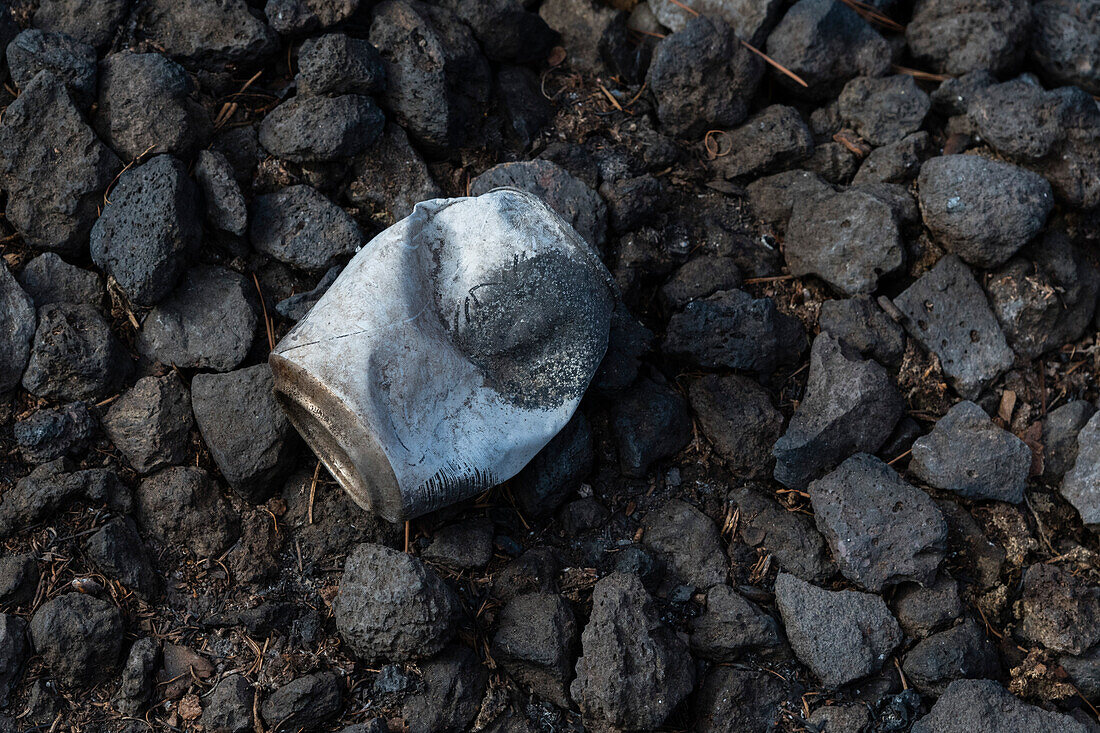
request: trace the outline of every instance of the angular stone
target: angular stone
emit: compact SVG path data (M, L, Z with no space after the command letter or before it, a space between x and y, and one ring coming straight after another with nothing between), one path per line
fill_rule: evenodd
M959 625L931 636L919 642L905 655L902 668L906 676L917 690L924 694L942 694L953 680L961 678L974 679L994 679L1001 674L1001 666L996 649L978 625L970 618Z
M81 108L87 108L95 97L97 73L95 49L65 34L46 32L36 29L26 29L8 43L5 54L12 81L22 90L39 71L47 70L66 85L74 102Z
M79 593L69 593L57 597L40 606L31 619L30 634L35 651L42 658L50 672L66 686L77 687L100 681L117 663L121 647L123 628L122 616L118 608L102 600Z
M482 568L492 559L494 530L492 522L487 520L473 520L449 525L439 530L422 554L423 559L430 563L435 563L458 570Z
M929 157L932 150L931 138L927 132L918 132L907 136L898 142L874 149L863 161L852 180L853 185L877 182L905 184L917 176L924 160Z
M103 279L97 273L68 264L55 253L48 252L35 257L26 264L16 278L37 307L59 302L82 303L99 307L103 301L104 289ZM0 273L0 281L4 275Z
M840 114L862 138L875 147L896 143L920 129L931 105L929 97L917 84L913 76L901 74L882 78L859 77L847 83L838 98L838 109Z
M725 554L717 527L709 517L688 503L674 499L647 513L643 525L644 531L642 542L665 560L669 569L685 582L703 590L725 582L729 571L729 562Z
M714 665L709 669L698 693L693 711L697 711L697 732L702 733L757 733L767 730L778 719L782 717L782 704L791 702L792 690L786 681L763 670Z
M273 726L287 726L304 730L315 729L337 715L341 711L343 695L339 678L335 672L320 672L295 679L271 693L264 701L260 709L261 715L267 724Z
M253 715L254 687L242 674L234 674L225 677L217 684L206 701L201 720L204 729L210 733L249 733L253 730Z
M419 692L407 698L400 709L401 716L406 722L410 731L459 731L470 730L484 698L488 677L488 671L477 654L467 646L453 645L432 659L419 664L423 683Z
M18 683L20 679L28 645L26 638L26 621L14 615L0 613L0 705L7 705L11 693Z
M35 554L31 553L7 554L0 558L0 604L7 606L16 606L24 604L33 599L36 592L40 576Z
M1031 733L1087 733L1089 729L1069 716L1050 711L1025 703L1009 693L997 682L990 680L958 680L951 683L928 714L917 721L911 729L912 733L981 733L997 731L1027 731Z
M691 301L707 297L719 291L740 288L742 284L742 275L734 260L728 257L718 257L705 255L691 260L679 268L676 273L661 289L661 300L670 311L680 310Z
M64 33L79 41L90 45L101 51L110 44L130 8L130 0L41 0L34 13L32 23L33 27L46 31Z
M902 585L895 594L893 604L896 617L903 629L910 635L916 637L924 637L957 618L962 614L962 606L957 582L943 571L934 583L923 587L915 583Z
M194 424L190 404L190 394L176 371L161 377L144 377L111 404L104 421L104 426L112 441L138 473L147 474L168 466L183 463L188 453L190 431Z
M1074 0L1041 0L1032 4L1031 15L1033 24L1030 40L1030 53L1042 68L1044 77L1051 86L1062 85L1077 86L1091 94L1100 94L1100 72L1095 61L1100 57L1100 15L1097 15L1095 5Z
M367 41L350 37L342 33L332 33L306 40L299 49L296 82L298 94L303 95L338 94L348 93L369 95L381 92L385 87L385 71L382 59L377 50Z
M1072 466L1064 475L1060 493L1078 510L1084 525L1100 525L1100 413L1093 415L1077 435L1077 454Z
M691 383L689 390L689 399L704 434L718 453L729 465L731 469L742 475L763 474L767 472L771 447L780 435L783 427L783 416L773 405L768 392L756 382L742 375L730 374L725 376L707 375Z
M18 385L31 355L31 347L36 333L37 317L33 301L12 275L6 264L0 264L0 335L0 393L6 392Z
M798 111L792 107L776 104L765 108L748 119L745 123L717 138L718 156L711 165L720 176L729 179L744 176L757 176L782 170L790 167L809 156L814 148L812 135Z
M556 510L592 470L596 458L591 428L583 413L578 410L565 426L532 460L513 480L512 492L521 509L530 516L544 516Z
M30 463L44 463L65 456L76 457L83 453L98 430L98 424L85 402L73 402L54 409L40 409L23 419L17 421L13 427L13 432L23 458Z
M612 425L618 449L620 468L625 475L634 478L643 478L652 464L670 457L679 452L691 439L691 422L686 403L681 395L663 382L657 382L643 377L614 404L612 411Z
M873 358L885 366L896 366L901 362L905 347L905 334L903 329L897 324L868 296L854 298L827 300L822 304L818 322L819 328L837 338L841 343L858 351L866 357Z
M159 641L151 637L143 637L134 642L130 649L122 671L120 685L114 701L116 708L125 715L134 716L140 713L152 693L155 669L160 659L161 645Z
M125 517L111 520L90 537L85 544L84 549L88 556L105 575L118 581L124 586L147 598L155 594L160 586L160 581L154 570L132 519Z
M738 527L740 538L745 544L771 555L778 567L804 580L815 582L822 582L836 571L829 557L826 543L810 518L800 513L788 511L771 498L760 491L745 487L733 489L728 500L737 508L739 518Z
M220 0L214 3L181 3L176 0L150 0L145 9L143 30L164 51L185 65L216 71L230 64L255 64L278 48L278 37L257 13L253 14L245 0Z
M774 619L728 586L723 584L714 586L707 591L705 611L693 621L690 639L690 647L693 653L713 662L733 662L745 652L767 650L779 646L781 642L779 627Z
M779 19L783 6L782 0L686 0L679 5L669 0L648 0L648 4L654 15L660 23L674 32L682 30L695 15L691 10L700 15L720 18L733 28L738 37L760 48L766 39L768 33ZM683 6L691 9L687 11Z
M38 325L30 358L22 379L22 385L29 393L48 399L72 401L79 400L99 401L116 393L126 381L132 369L131 360L121 344L95 308L89 305L54 303L38 309Z
M572 676L578 632L573 612L568 602L558 595L551 593L535 593L517 596L502 609L492 641L493 657L500 661L508 673L536 695L563 708L569 708L568 682Z
M389 226L410 214L415 204L421 201L441 197L442 193L420 155L410 144L405 131L393 122L387 124L383 133L374 144L354 160L352 177L346 189L347 198L382 226Z
M1023 59L1030 23L1029 7L1026 0L921 0L915 4L913 15L905 30L905 39L910 50L917 59L937 72L957 76L978 70L988 70L998 75L1011 72Z
M1021 621L1017 631L1021 638L1032 644L1040 644L1055 651L1079 655L1100 641L1100 588L1055 565L1035 564L1027 568L1023 575L1023 597L1016 609Z
M353 16L359 8L360 0L268 0L263 10L271 26L281 34L296 35L335 25Z
M206 220L217 229L239 236L244 236L247 226L247 204L236 180L232 166L223 153L211 150L202 150L196 160L194 172L202 192L205 205Z
M294 185L274 193L258 196L253 201L249 234L251 242L256 249L280 261L311 271L322 271L332 267L344 258L351 255L364 244L364 238L355 221L342 209L314 188L304 185Z
M1057 483L1061 481L1065 473L1074 466L1078 453L1078 435L1097 411L1094 405L1084 400L1074 400L1049 412L1043 422L1042 442L1043 446L1043 479Z
M314 96L296 96L268 113L259 127L259 141L268 152L279 158L295 162L329 162L354 156L366 150L381 134L385 124L385 116L370 97L356 94L346 94L332 97Z
M73 471L65 459L58 459L37 467L28 475L16 482L15 486L7 491L0 506L0 538L5 538L26 527L42 521L59 510L68 506L74 501L83 499L93 504L105 504L114 512L127 513L133 510L133 497L114 470L102 468Z
M200 558L216 558L229 548L236 537L236 516L209 473L197 467L170 467L144 479L139 486L137 518L143 532L161 545L183 547Z
M561 46L566 49L571 67L584 73L597 74L603 72L603 65L600 41L613 25L618 13L615 9L595 0L547 0L539 5L539 15L549 27L561 33Z

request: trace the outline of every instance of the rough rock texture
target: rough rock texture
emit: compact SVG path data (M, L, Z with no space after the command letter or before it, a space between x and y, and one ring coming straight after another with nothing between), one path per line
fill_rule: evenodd
M781 703L789 703L793 692L785 682L765 671L727 666L713 666L707 673L696 699L699 717L697 730L701 733L754 733L767 730L773 722L782 716Z
M885 443L904 411L904 401L884 368L874 361L861 359L828 333L820 333L811 348L809 375L804 398L795 411L784 434L775 444L772 452L776 459L774 477L786 486L800 488L856 452L875 452Z
M186 458L189 445L189 433L194 424L191 412L190 394L177 372L173 371L162 377L144 377L112 403L103 421L105 429L111 440L137 472L143 474L154 472L168 466L182 463Z
M160 582L155 572L132 519L127 517L113 519L88 538L85 544L85 551L98 568L109 578L115 579L144 597L148 598L157 592Z
M300 677L277 689L265 699L260 709L262 717L268 725L304 729L316 728L340 712L343 697L339 679L335 672L323 672Z
M1074 466L1078 453L1078 435L1097 411L1095 406L1084 400L1075 400L1051 410L1047 415L1043 423L1042 442L1044 447L1043 456L1043 479L1056 483L1060 482L1067 471Z
M876 147L898 143L908 135L919 130L931 106L929 97L910 75L896 75L883 78L859 77L847 83L838 98L838 112L864 140Z
M902 642L902 633L880 596L852 591L830 591L817 587L786 573L780 573L775 584L776 602L784 622L788 639L798 659L819 677L826 688L834 688L879 670L888 654Z
M833 472L809 484L809 492L817 525L831 547L833 556L844 575L869 591L880 592L887 587L907 581L928 585L934 580L939 565L944 557L948 532L946 523L935 503L925 492L908 484L887 463L862 452L846 460Z
M1036 564L1028 567L1023 576L1023 598L1019 604L1020 624L1017 631L1021 638L1032 644L1040 644L1055 651L1080 655L1100 640L1100 589L1056 565Z
M247 225L247 204L234 175L232 165L223 153L211 150L202 150L195 161L194 173L201 189L205 206L206 220L216 228L237 236L244 236Z
M558 508L592 470L596 456L590 424L582 412L578 411L565 426L531 461L513 480L512 492L522 511L532 516L545 516Z
M1044 78L1049 80L1050 86L1063 85L1077 86L1092 94L1100 93L1100 69L1095 62L1100 56L1100 17L1097 13L1095 3L1072 0L1041 0L1032 5L1031 12L1033 24L1029 51L1042 68Z
M731 490L729 497L730 503L740 511L738 527L740 539L747 545L770 554L778 567L804 580L815 582L822 582L835 571L824 539L815 527L811 518L799 513L791 512L780 506L774 499L758 490L744 487Z
M569 688L588 725L598 730L618 728L637 729L653 729L659 727L678 704L690 693L695 681L695 672L685 645L674 632L660 622L652 600L636 575L613 573L598 581L593 590L593 608L582 635L582 654L576 665L577 676Z
M38 309L38 324L29 361L23 374L22 387L38 397L65 401L82 400L99 401L117 392L126 381L131 371L131 362L123 347L95 308L88 305L54 303Z
M375 143L354 160L352 178L347 187L347 195L350 201L363 210L372 219L387 226L409 215L418 201L441 197L441 192L422 158L410 144L406 132L398 125L388 122L383 133Z
M990 680L958 680L950 684L928 714L917 721L912 728L912 733L995 733L999 731L1028 731L1032 733L1086 733L1089 729L1068 716L1027 704L1010 694L997 682Z
M82 108L88 108L95 96L97 74L95 49L64 34L44 32L36 29L26 29L8 43L5 54L11 79L22 90L40 70L47 70L66 85L75 103Z
M56 253L48 252L35 257L26 264L16 278L36 307L58 302L81 303L99 306L103 300L104 287L103 278L93 271L82 269L66 262ZM0 273L0 281L5 277Z
M942 694L952 681L959 678L976 679L994 679L1000 675L1001 668L995 648L978 624L970 618L954 627L933 635L917 643L905 656L902 668L909 681L921 692L927 694Z
M798 112L792 107L776 104L765 108L751 117L743 125L716 137L717 157L712 166L718 174L727 179L775 172L792 166L810 155L814 148L811 132Z
M1013 355L981 289L968 269L957 257L948 254L895 299L894 303L908 319L906 326L912 336L927 349L937 355L944 373L957 392L966 399L975 399L984 387L1013 364Z
M282 34L295 35L335 25L353 16L360 6L360 0L267 0L264 11L268 21L275 30Z
M882 182L904 184L917 176L924 160L929 157L932 151L931 137L925 132L917 132L902 139L901 141L874 149L863 161L851 182L856 185L865 183Z
M539 16L553 29L561 34L561 44L567 51L569 62L575 69L597 74L601 68L601 56L600 41L613 25L618 13L613 8L594 0L547 0L539 5Z
M691 650L696 654L714 662L726 662L733 661L746 651L770 649L781 645L778 623L758 607L726 585L716 585L706 592L706 610L693 621L690 642Z
M370 97L356 94L346 94L332 97L318 96L297 96L275 108L264 119L259 128L259 141L268 152L281 159L297 162L326 162L353 156L366 150L381 134L385 124L384 114Z
M633 477L644 477L651 465L677 453L691 440L691 422L685 399L667 384L642 377L614 405L611 418L618 449L620 468L625 475Z
M242 674L233 674L222 679L211 692L203 709L201 721L205 729L211 733L248 733L253 730L253 719L252 710L254 694L252 685Z
M296 81L298 95L338 94L377 94L385 89L385 71L380 54L369 42L353 38L341 33L331 33L304 41L299 51Z
M37 319L34 302L12 275L6 265L0 265L0 393L4 393L18 385L31 353L31 348L36 332Z
M73 402L54 409L41 409L14 423L13 432L23 458L32 463L43 463L65 456L77 456L83 453L98 431L98 423L85 402Z
M230 546L236 535L236 525L234 513L211 476L204 470L194 467L170 467L144 479L137 492L138 504L137 517L143 532L161 545L184 547L200 558L218 557Z
M924 223L944 248L976 267L991 268L1004 263L1039 232L1054 204L1054 198L1049 184L1038 174L1013 165L973 155L945 155L928 160L923 164L918 180L920 206Z
M905 38L910 50L916 58L938 72L956 76L983 69L998 74L1010 72L1022 61L1027 42L1030 18L1027 0L919 0L915 5L912 19L906 26Z
M40 576L36 558L32 552L22 554L8 554L0 558L0 603L9 606L18 606L33 600L36 591Z
M762 474L767 472L771 447L780 435L783 427L783 416L774 406L766 390L750 378L735 373L723 376L707 375L691 383L689 390L690 403L703 433L718 453L739 474Z
M401 709L401 715L407 723L410 733L428 733L445 730L469 730L485 694L488 672L476 653L467 646L452 645L442 653L427 662L419 663L422 673L423 689L406 700Z
M126 513L133 509L133 498L114 470L102 468L73 471L65 459L57 459L49 463L38 466L6 492L0 506L0 538L5 538L25 527L39 522L58 510L66 508L75 500L84 500L95 505L106 504L113 512Z
M702 256L690 260L678 269L677 273L661 288L661 300L671 312L680 310L691 301L707 297L719 291L739 288L742 284L742 275L733 258L725 257Z
M152 0L145 5L144 30L163 50L186 66L218 71L226 65L256 62L277 49L277 35L257 14L253 14L245 0L220 0L216 2L179 2L175 0Z
M663 25L675 32L682 30L694 15L682 6L686 6L700 15L720 18L732 27L737 36L758 47L762 47L768 33L779 19L783 4L780 0L690 0L677 4L669 0L649 0L648 4L657 20Z
M256 197L252 204L249 238L256 249L286 263L311 271L323 271L335 265L365 243L363 236L354 220L343 210L314 188L304 185L295 185L274 193Z
M690 504L674 499L647 515L641 540L645 545L666 560L667 567L688 584L703 589L726 582L729 562L726 557L718 530L711 519Z
M129 9L130 0L42 0L35 10L32 21L33 27L46 31L64 33L79 41L90 45L101 51L110 44Z
M356 546L346 561L339 594L333 604L333 614L340 634L356 655L365 660L385 659L400 661L429 656L441 650L454 634L459 602L453 591L436 573L416 558L380 545L362 544Z
M35 652L42 657L47 667L63 684L74 687L99 681L105 673L117 664L121 646L123 629L122 616L118 608L102 600L78 593L69 593L55 598L42 605L31 618L29 629Z
M900 363L904 354L905 344L904 330L889 317L875 301L868 297L826 300L822 305L818 323L820 330L828 332L844 345L856 350L865 357L873 358L885 366L895 366Z
M923 586L913 583L900 586L894 596L893 609L899 623L908 634L915 637L924 637L960 617L962 613L962 605L959 593L959 584L945 572L941 572L933 584Z
M152 693L155 671L161 655L161 643L152 637L143 637L134 642L129 651L121 675L121 682L114 701L118 710L128 716L139 715Z
M562 597L553 593L533 593L517 596L502 609L492 641L493 654L510 674L537 695L564 708L569 708L568 684L572 676L578 631L572 608Z
M1015 503L1022 502L1032 461L1032 450L1019 438L996 425L985 411L973 402L963 401L956 404L936 423L931 433L918 439L913 445L909 468L918 479L934 487L954 492L968 499L990 499Z
M81 251L98 213L104 191L122 166L115 154L98 140L77 109L63 83L48 71L42 71L22 89L20 96L6 108L0 123L0 184L8 196L5 212L6 218L32 247L70 253Z
M18 684L27 650L26 631L26 621L16 616L0 613L0 705L7 706L11 691Z
M124 172L111 190L109 200L91 232L91 255L96 264L114 278L130 300L137 305L153 306L169 294L179 279L187 262L198 250L202 236L198 186L188 177L184 163L168 155L159 155Z
M1077 454L1072 466L1065 474L1061 488L1061 493L1080 513L1082 521L1087 525L1100 524L1100 497L1096 489L1100 474L1100 417L1093 415L1077 435Z

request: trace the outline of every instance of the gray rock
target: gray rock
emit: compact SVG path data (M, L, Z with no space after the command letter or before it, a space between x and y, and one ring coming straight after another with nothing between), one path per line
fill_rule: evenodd
M760 178L747 185L746 190L753 213L781 233L786 227L794 206L800 200L836 190L816 173L803 170L791 170Z
M846 460L833 472L809 484L809 493L818 527L827 540L841 572L866 590L879 593L888 587L907 581L928 585L932 583L945 553L948 528L935 503L925 492L908 484L888 465L874 456L862 453Z
M835 572L835 568L829 558L826 543L810 518L800 513L787 511L772 498L757 490L746 487L733 489L728 500L739 510L738 529L741 541L747 545L772 556L777 566L789 573L811 582L822 582Z
M957 76L978 70L988 70L996 74L1010 73L1023 60L1030 24L1029 6L1026 0L993 1L989 0L921 0L915 4L912 20L906 25L905 38L909 49L916 59L937 72Z
M138 473L147 474L168 466L182 464L188 455L190 431L194 424L191 412L190 393L176 371L161 377L144 377L112 403L104 420L105 429L114 444Z
M674 32L682 30L694 15L682 6L690 8L700 15L720 18L731 27L739 38L743 39L757 47L762 47L767 35L778 20L783 8L783 3L779 0L687 0L679 5L669 0L648 0L648 4L654 15L660 23Z
M338 631L354 654L366 661L383 658L395 661L426 657L440 651L454 635L459 603L454 593L436 573L416 558L380 545L362 544L356 546L346 561L338 595L333 603L333 612Z
M742 290L726 290L688 304L683 311L670 318L663 349L670 354L690 357L697 364L705 368L729 368L755 372L768 377L780 366L795 363L805 351L806 339L800 323L793 317L779 312L771 298L756 299Z
M91 231L91 255L96 264L114 278L130 300L137 305L153 306L169 294L182 274L188 259L196 254L202 237L198 187L187 175L186 168L180 161L168 155L159 155L146 162L131 168L120 175L110 194L109 201Z
M674 137L697 138L708 130L738 125L747 118L749 103L764 72L764 64L758 56L742 46L734 30L719 17L699 15L687 22L682 29L669 35L658 43L648 70L647 82L657 101L657 116L666 132Z
M4 334L0 340L0 393L6 392L18 385L31 354L31 348L36 332L37 317L33 301L12 275L5 264L0 264L0 334Z
M296 82L298 95L344 94L376 95L385 89L385 69L379 52L367 41L350 37L342 33L333 33L306 40L299 49Z
M689 643L693 653L706 659L718 663L734 661L745 652L769 650L781 645L781 639L778 625L774 619L728 586L723 584L714 586L707 591L705 611L693 621Z
M80 42L88 44L101 51L110 44L129 10L131 0L41 0L34 12L32 23L33 27L46 31L64 33Z
M268 0L264 9L268 21L275 30L284 35L297 35L323 28L328 28L352 17L359 8L360 0Z
M35 651L43 660L48 670L66 686L75 687L100 682L117 664L121 646L123 629L122 616L118 608L102 600L79 593L69 593L45 602L33 615L30 622L30 634Z
M442 197L442 193L420 155L410 144L405 131L397 124L390 122L374 144L354 160L351 179L346 189L346 194L349 200L382 226L388 226L409 215L415 204L423 200Z
M837 184L844 183L850 180L855 173L860 161L859 157L850 149L844 145L833 140L829 140L815 145L812 155L802 164L806 169L817 173L829 182Z
M1100 690L1100 647L1094 647L1081 655L1061 655L1057 658L1058 662L1068 674L1073 683L1084 697L1089 700L1095 699Z
M0 124L0 185L8 196L5 211L6 218L32 247L68 253L81 252L102 205L104 192L122 166L113 152L97 138L72 100L62 81L47 71L42 71L22 89L20 96L6 108Z
M1094 4L1077 2L1073 0L1041 0L1031 6L1031 15L1033 24L1030 40L1030 53L1042 68L1044 77L1051 86L1062 85L1077 86L1091 94L1100 94L1100 72L1095 61L1100 57L1100 20Z
M1019 438L995 424L984 410L973 402L963 401L954 405L935 425L932 431L914 442L909 469L921 481L940 489L951 491L969 499L987 499L1017 503L1022 502L1032 461L1031 449Z
M875 301L868 297L855 298L827 300L821 306L818 323L821 330L829 333L843 344L856 350L864 356L872 358L886 366L897 366L901 362L905 348L905 331L889 317Z
M16 422L13 427L13 432L23 458L30 463L44 463L65 456L76 457L83 453L98 430L97 422L85 402L73 402L54 409L43 408Z
M202 192L205 205L206 220L217 229L239 236L244 236L247 226L247 204L235 178L232 166L222 153L210 150L204 150L199 153L195 163L194 172Z
M884 368L873 360L861 360L855 352L850 352L831 334L823 332L817 336L811 350L809 372L804 398L795 411L783 436L775 444L771 453L777 459L773 477L788 487L800 488L857 452L874 453L885 443L904 412L904 401Z
M436 731L451 731L470 730L484 696L488 678L488 672L476 653L467 647L454 645L436 657L419 665L422 674L423 688L419 693L407 698L401 708L401 714L408 726L409 733L432 733Z
M852 180L853 184L880 182L904 184L917 176L924 160L933 152L930 136L922 131L907 136L898 142L874 149L863 161Z
M782 432L783 416L773 405L768 392L755 381L742 375L729 374L724 376L708 375L694 381L689 388L690 403L702 431L716 451L738 475L762 475L768 471L771 447Z
M22 90L39 71L47 70L66 85L74 102L80 107L86 109L95 98L97 73L95 48L62 33L53 33L35 29L28 29L21 32L7 45L5 54L12 81Z
M1023 592L1016 611L1021 620L1016 633L1028 643L1041 645L1055 651L1079 655L1100 641L1100 588L1056 565L1036 564L1027 568L1022 577Z
M740 668L733 666L712 666L707 672L697 696L693 711L697 710L697 732L702 733L758 733L772 727L774 722L782 717L782 705L791 701L792 691L786 681L764 670Z
M998 83L997 78L985 69L967 73L961 76L949 78L943 81L931 95L931 100L934 108L946 115L965 115L978 93L989 87Z
M1096 412L1096 407L1089 402L1082 400L1074 400L1049 412L1043 422L1042 442L1043 446L1043 479L1052 482L1060 482L1067 471L1074 466L1078 452L1078 434Z
M23 374L22 385L29 393L48 399L72 401L79 400L99 401L116 393L126 381L132 368L129 356L96 309L89 305L54 303L38 309L38 324L29 362Z
M660 294L662 302L671 311L680 310L692 301L707 297L719 291L740 288L742 284L742 275L733 258L704 255L690 260L678 269L676 273L662 288Z
M160 659L161 647L160 642L152 637L143 637L134 642L129 651L122 670L119 688L114 701L118 711L128 716L137 716L148 701L152 693L156 667Z
M151 0L145 7L143 30L160 48L186 66L217 71L231 64L255 64L278 48L278 39L275 33L258 15L252 12L245 0L221 0L215 3L180 3L175 0Z
M517 558L511 561L492 577L491 590L492 596L506 603L519 595L527 593L557 593L556 577L560 571L560 559L557 552L545 547L538 547L524 553Z
M329 162L354 156L366 150L382 133L385 123L385 116L370 97L356 94L346 94L333 97L315 96L297 96L281 104L265 116L259 128L259 142L268 152L279 158L295 162Z
M35 554L31 553L7 554L0 558L0 604L7 606L17 606L25 604L33 599L36 592L40 576Z
M924 586L914 583L900 586L894 597L893 604L895 616L904 630L910 635L918 638L926 636L961 616L962 606L957 582L942 571L933 584Z
M980 287L966 266L953 254L940 259L935 266L896 298L893 302L907 318L906 326L912 336L924 347L937 355L944 373L957 392L966 399L975 399L985 386L1013 364L1013 355Z
M703 589L726 582L729 570L729 562L725 554L717 527L709 517L693 506L677 499L672 499L647 514L643 522L642 543L664 559L669 569L687 584Z
M1077 454L1071 468L1065 473L1061 487L1061 493L1079 512L1083 522L1087 525L1100 524L1100 497L1096 488L1100 482L1100 416L1094 414L1077 434Z
M242 674L234 674L225 677L219 682L206 700L201 719L204 729L210 733L251 733L253 729L253 713L254 687Z
M351 255L364 244L364 238L355 221L343 210L314 188L304 185L294 185L272 194L257 196L253 201L249 234L251 242L256 249L280 261L311 271L323 271L335 265L343 258Z
M876 147L898 143L908 135L919 130L931 106L930 98L917 84L913 76L901 74L882 78L859 77L847 82L838 99L838 109L840 114L864 140Z
M942 695L950 683L956 679L994 679L1001 674L1001 666L996 649L978 625L970 618L956 626L933 635L917 643L904 657L902 669L911 684L923 694Z
M135 53L126 50L106 57L100 64L100 79L95 124L100 135L123 159L134 160L145 154L168 153L186 159L205 143L212 130L208 114L195 98L191 79L182 67L159 53Z
M28 624L21 618L8 614L0 613L0 705L6 706L11 693L18 683L20 679L25 658L27 654L26 628Z
M454 12L462 22L469 26L486 56L495 61L519 64L542 63L559 40L559 34L550 28L538 14L535 5L511 0L447 0L442 4Z
M537 159L494 166L472 180L470 184L470 195L478 196L498 187L511 186L531 193L546 203L567 222L587 241L598 248L604 243L607 229L607 208L601 197L584 183L556 164L546 160Z
M1087 733L1088 729L1068 716L1027 704L1010 694L997 682L990 680L958 680L951 683L927 715L918 720L911 729L913 733L995 733L999 731L1028 731L1032 733Z
M830 705L816 709L809 718L809 722L818 726L820 733L849 733L862 731L872 724L871 714L865 704L854 703Z
M309 311L320 299L343 270L343 266L337 265L326 271L314 288L308 291L297 293L277 303L275 307L278 314L291 321L298 321L304 318Z
M17 276L18 281L37 307L59 302L78 303L100 306L103 300L104 288L102 277L93 271L85 270L67 263L55 253L47 252L36 257L28 262Z
M288 466L295 446L293 429L273 395L273 378L269 367L266 363L222 374L197 374L192 381L192 407L199 430L217 466L230 485L243 497L255 503L265 500L275 488L273 479L281 474Z
M673 631L661 624L652 600L637 576L619 573L614 573L599 580L593 589L591 614L582 635L582 654L576 665L577 676L570 688L572 697L580 709L586 724L598 730L618 728L651 730L660 726L694 687L695 670L686 646Z
M136 343L139 352L149 360L186 369L212 369L218 371L228 371L239 365L247 355L252 344L258 320L253 300L254 290L242 275L223 267L200 265L188 269L178 287L150 311L143 321Z
M539 5L539 15L549 27L561 33L561 46L567 50L569 64L573 68L584 73L597 74L603 72L603 65L600 42L618 16L618 11L596 0L547 0Z
M686 402L680 394L666 384L642 377L613 405L611 419L618 450L620 470L628 477L643 478L652 464L675 455L691 440L691 422Z
M143 480L138 490L138 505L137 518L144 534L164 546L185 548L200 558L216 558L229 548L237 535L235 514L210 475L198 467L169 467Z
M482 568L492 559L494 530L491 520L474 520L455 523L444 527L435 533L430 544L424 550L422 556L424 560L458 570Z
M522 511L529 516L544 516L554 511L574 492L581 482L592 470L595 459L595 449L591 428L583 413L578 411L558 434L548 443L512 481L512 493Z
M717 137L718 156L711 165L717 174L728 179L744 176L757 176L786 169L808 157L814 148L812 135L799 113L792 107L776 104L765 108L752 116L742 125Z
M832 0L799 0L788 11L768 38L765 50L771 58L800 77L808 86L803 88L784 75L776 74L775 78L794 91L820 98L836 94L847 81L857 76L878 77L889 71L891 56L889 44L849 6Z
M830 591L814 586L786 573L780 573L775 582L776 603L784 622L788 639L798 659L818 677L826 688L835 688L879 670L885 659L902 642L902 633L880 596L853 591Z
M439 153L464 144L478 128L483 107L489 98L491 83L490 70L470 30L449 10L413 0L387 0L375 7L368 40L382 53L388 82L381 102L413 139L430 151Z
M948 155L930 159L923 164L918 179L920 207L925 225L945 249L956 254L971 265L988 268L1003 264L1041 230L1055 202L1050 186L1040 175L1013 165L972 155Z
M43 520L77 500L82 499L94 504L105 504L112 512L127 513L133 509L133 498L114 470L101 468L72 471L64 458L37 467L28 475L17 481L14 487L6 492L0 507L0 538L5 538Z
M508 673L536 695L563 708L569 708L571 704L568 693L568 683L572 676L578 632L573 612L568 602L558 595L551 593L533 593L517 596L502 609L492 641L493 657L500 662Z
M260 708L261 716L268 725L308 730L316 728L337 715L341 709L343 696L339 677L333 672L322 672L297 678L275 690L265 699Z
M133 520L127 517L113 519L102 527L86 541L84 548L88 556L107 577L117 580L124 586L147 598L155 594L160 586L160 581L153 568L149 557L142 543Z

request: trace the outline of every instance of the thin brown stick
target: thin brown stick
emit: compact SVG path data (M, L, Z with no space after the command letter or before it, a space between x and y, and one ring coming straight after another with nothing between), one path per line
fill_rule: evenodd
M267 311L264 296L257 277L255 273L251 274L260 300L265 326L266 333L269 344L269 350L273 350L275 345L274 332L272 323Z
M313 511L316 487L317 487L321 462L318 459L313 475L310 488L308 511L308 524L313 525Z
M882 13L878 9L859 0L841 0L863 18L869 22L874 23L895 32L905 32L905 27Z
M670 0L672 3L686 11L695 16L699 16L699 12L690 7L683 3L678 0Z
M792 71L788 69L757 48L745 41L741 40L742 45L762 58L769 64L779 71L792 79L801 86L808 88L809 85L800 77Z
M622 106L615 98L611 93L602 83L597 83L598 87L604 95L615 108L619 111L624 111Z
M909 75L921 80L942 82L953 77L949 75L931 73L894 64L892 68L895 73Z

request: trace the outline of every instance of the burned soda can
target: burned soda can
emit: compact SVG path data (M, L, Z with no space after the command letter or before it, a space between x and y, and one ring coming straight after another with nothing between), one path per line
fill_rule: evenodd
M359 505L392 521L404 520L466 499L517 474L570 419L606 351L615 296L611 277L593 248L541 200L520 190L501 188L477 197L429 200L418 204L410 215L378 235L357 254L312 309L278 344L270 356L276 395L292 423L337 480Z

